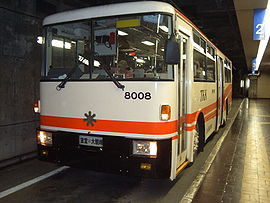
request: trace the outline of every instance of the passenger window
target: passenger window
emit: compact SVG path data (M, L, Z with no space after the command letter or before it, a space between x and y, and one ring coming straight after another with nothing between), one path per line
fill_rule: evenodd
M204 54L206 51L206 43L202 38L200 41L200 45L204 50Z
M206 81L206 69L205 56L199 52L195 50L194 51L193 55L194 61L193 60L194 76L194 81Z
M226 59L224 63L225 73L225 83L231 83L231 66L230 62Z
M198 45L200 45L200 40L199 36L198 36L195 34L193 34L193 38L194 42Z
M215 80L215 61L194 49L193 57L194 59L193 63L194 73L194 81L207 81L214 82Z
M207 58L207 72L206 70L207 74L207 81L215 81L215 61L211 60L213 59Z
M227 68L225 68L225 81L226 83L230 83L231 81L231 70Z
M207 45L207 53L208 53L213 57L215 57L215 52L213 48L209 45Z

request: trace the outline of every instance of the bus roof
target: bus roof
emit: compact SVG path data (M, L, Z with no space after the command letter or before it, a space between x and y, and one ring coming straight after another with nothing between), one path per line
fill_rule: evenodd
M152 1L141 1L139 2L131 2L112 4L85 8L68 11L54 14L49 16L44 19L43 24L44 25L73 21L94 18L112 16L121 15L141 13L158 12L162 12L174 14L175 12L174 7L169 4L164 2Z

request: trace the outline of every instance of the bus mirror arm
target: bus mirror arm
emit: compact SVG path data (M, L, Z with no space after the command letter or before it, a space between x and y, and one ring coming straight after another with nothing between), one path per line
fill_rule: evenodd
M116 86L124 91L125 86L118 81L112 74L106 65L103 65L101 66L112 80L113 82Z
M175 35L174 34L170 37L171 38L167 40L165 44L165 51L164 55L165 59L165 63L171 65L179 64L180 62L180 46L176 39Z

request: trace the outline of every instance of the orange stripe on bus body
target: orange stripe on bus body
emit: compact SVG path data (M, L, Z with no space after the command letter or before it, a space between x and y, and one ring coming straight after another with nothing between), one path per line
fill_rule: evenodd
M195 112L191 114L187 114L186 117L186 123L189 124L193 123L195 121L197 117L198 111Z
M174 140L178 139L179 136L177 135L178 136L174 136L170 139Z
M232 85L231 84L225 89L224 94L224 98L228 97L229 96L230 96L232 89Z
M186 131L192 131L196 129L196 125L191 125L193 126L188 126L186 127Z
M216 117L216 111L215 111L211 113L205 117L205 120L206 122L210 120L215 117Z
M202 111L204 114L205 115L212 111L216 109L217 105L216 106L216 102L215 102L210 105L202 109Z
M94 126L87 126L85 121L81 118L69 118L65 117L45 116L40 116L40 124L46 126L65 128L85 130L113 132L122 133L147 134L156 135L162 135L169 134L177 132L177 121L161 122L143 122L123 121L101 120L97 120L94 124Z
M204 108L200 111L197 111L191 114L187 114L186 118L186 122L189 124L190 124L196 121L198 116L200 112L203 112L205 116L206 115L210 112L216 109L217 105L215 101L214 103L213 103L210 105Z
M230 104L231 103L232 97L232 84L230 84L225 90L223 100L224 104L226 104L226 98ZM223 111L226 111L226 105L223 106Z
M205 117L205 122L209 121L210 120L215 117L216 117L216 111L215 111L211 113ZM196 129L196 125L194 125L186 127L186 131L192 131Z
M186 115L186 123L190 124L196 121L198 116L200 112L201 112L205 113L203 114L208 116L205 117L206 122L207 121L216 116L216 111L213 112L209 115L206 114L210 113L212 111L217 109L217 103L215 102L204 108L200 111L197 111L193 113L189 114ZM231 84L225 89L224 98L228 97L229 103L231 100L231 96L232 86ZM220 99L219 97L218 102ZM225 103L225 98L224 101ZM224 107L225 109L225 104Z

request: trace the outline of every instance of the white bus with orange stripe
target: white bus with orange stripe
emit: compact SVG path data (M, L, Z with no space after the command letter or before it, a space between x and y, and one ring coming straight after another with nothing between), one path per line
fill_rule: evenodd
M231 105L232 91L231 79L232 69L231 61L217 49L197 27L171 5L166 3L153 1L142 1L107 5L80 9L56 14L44 18L44 60L40 85L40 100L39 104L40 120L40 127L37 131L38 150L40 159L74 165L78 164L87 166L92 169L110 171L126 174L174 179L183 168L194 161L197 154L202 151L208 137L216 131L225 123Z

